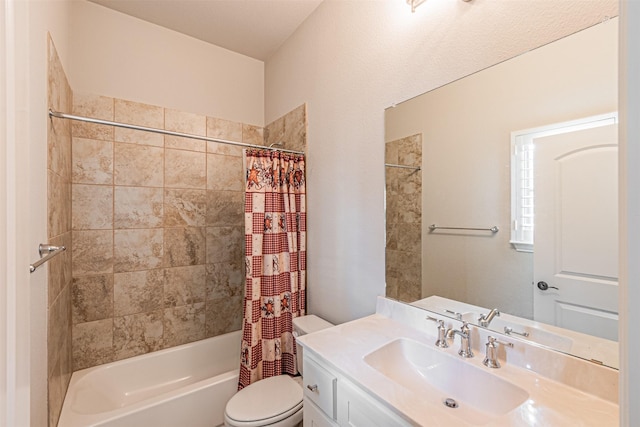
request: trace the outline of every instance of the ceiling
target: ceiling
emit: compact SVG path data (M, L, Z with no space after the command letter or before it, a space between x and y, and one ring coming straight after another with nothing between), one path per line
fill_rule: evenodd
M129 15L256 59L265 61L300 25L320 4L323 0L88 0Z

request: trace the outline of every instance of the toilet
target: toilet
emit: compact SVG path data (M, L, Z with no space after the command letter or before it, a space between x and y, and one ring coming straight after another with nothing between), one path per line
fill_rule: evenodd
M262 426L277 427L294 427L302 424L303 416L303 391L300 377L292 377L288 375L280 375L261 380L251 384L238 392L227 402L224 417L226 427L258 427ZM293 319L293 333L295 337L331 327L332 324L314 315L300 316ZM299 373L303 374L302 359L302 347L296 343L297 364Z

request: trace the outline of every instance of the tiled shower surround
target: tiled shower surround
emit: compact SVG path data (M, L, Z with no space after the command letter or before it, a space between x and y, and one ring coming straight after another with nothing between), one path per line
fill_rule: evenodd
M421 299L422 282L421 278L422 252L422 172L403 168L385 167L386 185L386 263L385 267L386 287L386 296L402 301L409 302ZM422 135L418 134L386 143L385 149L385 163L420 167L422 162Z
M73 285L72 289L73 365L76 370L241 329L244 285L244 206L242 149L236 146L79 122L72 123L72 229ZM124 100L91 95L74 94L73 114L259 145L265 141L263 128ZM274 142L286 141L286 148L304 148L306 136L306 108L302 106L266 128Z
M47 136L48 141L47 170L48 242L54 245L64 245L69 249L51 259L38 274L48 266L47 319L47 350L48 409L49 425L53 427L57 424L65 394L73 370L72 361L71 308L72 281L71 274L71 192L71 123L49 120ZM71 108L72 93L54 45L49 37L48 42L48 105L51 109L67 111Z

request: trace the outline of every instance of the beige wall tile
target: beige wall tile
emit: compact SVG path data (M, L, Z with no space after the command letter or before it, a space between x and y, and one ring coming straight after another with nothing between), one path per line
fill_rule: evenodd
M162 187L164 182L163 165L164 167L164 150L161 148L122 143L115 143L114 180L114 184L119 185L145 186L152 187Z
M114 120L114 99L107 97L88 94L73 93L73 114L98 119L112 121ZM102 140L113 140L114 134L114 130L113 126L95 124L77 121L72 122L72 136L79 137Z
M206 260L207 264L227 262L232 262L239 259L243 259L244 229L241 225L234 227L206 227L207 252Z
M165 186L177 188L192 188L205 189L207 182L206 154L189 151L167 149L165 152Z
M165 269L164 296L164 304L165 308L190 304L205 301L205 265L190 266L170 268Z
M422 138L420 133L400 140L398 144L398 160L399 164L410 166L420 166L422 161Z
M62 176L66 177L70 177L71 165L72 151L71 142L71 121L62 119L52 118L48 121L48 168ZM68 111L72 108L69 106L63 110Z
M72 182L76 183L91 184L113 184L113 160L114 154L113 142L87 139L83 138L73 138L72 147Z
M284 134L285 133L284 128L284 117L281 117L266 126L264 133L265 141L265 145L268 146L272 144L281 143L283 142Z
M283 139L286 149L305 151L306 141L306 105L302 105L288 113L284 117L284 132Z
M165 244L164 265L167 267L172 267L203 264L205 263L205 243L206 243L204 227L188 227L184 228L169 228L165 229Z
M74 230L109 229L113 228L113 186L73 184L72 189L72 226Z
M163 229L130 229L126 230L114 230L114 273L137 271L162 267L163 251Z
M69 286L65 286L58 297L50 303L49 310L49 321L47 325L47 343L48 359L51 363L48 367L48 374L51 374L54 367L61 359L65 355L59 351L64 348L65 342L70 335L71 327L71 314L69 310L71 303L71 299Z
M244 264L243 259L233 260L233 261L210 264L206 264L206 299L211 300L244 295Z
M65 394L68 384L64 379L64 377L61 372L60 361L56 361L58 362L53 367L53 369L48 378L47 384L49 419L49 425L53 426L57 425L61 411L65 396Z
M202 302L183 306L168 308L164 310L164 347L170 347L202 339L205 337L205 303Z
M163 213L164 209L163 192L163 188L135 187L129 187L115 186L115 200L114 229L139 228L150 228L162 226L163 221Z
M215 154L207 154L207 190L214 190L239 191L244 191L244 179L243 162L241 157L228 156Z
M397 141L393 141L385 144L385 162L388 163L394 164L398 164L398 143ZM389 169L387 169L387 174L389 171Z
M153 312L136 314L132 315L114 318L113 344L114 348L114 359L118 360L162 349L163 345L163 311L155 311Z
M114 274L114 316L122 316L139 313L147 312L151 312L162 308L164 284L164 269L154 269L150 270L121 273Z
M207 208L207 190L175 189L166 189L164 195L164 227L170 227L193 226L197 227L204 226Z
M172 131L201 136L206 136L207 118L205 116L169 109L165 109L165 129ZM173 148L203 152L206 151L206 141L193 139L170 136L165 136L165 146L168 148Z
M242 142L243 138L243 127L242 123L234 122L222 119L210 117L207 117L207 136L210 137L227 141ZM208 141L207 146L207 151L213 153L238 156L242 156L242 147Z
M255 145L264 145L264 132L263 128L253 125L243 124L242 131L242 142L245 143Z
M238 295L233 297L211 300L206 300L206 307L205 318L206 326L206 337L210 337L241 329L242 325L243 309L243 297Z
M114 360L113 345L113 318L101 320L92 322L80 323L73 326L73 365L74 371L101 364L108 363Z
M239 191L225 191L207 190L207 199L206 222L206 226L230 226L242 224L244 221L244 193Z
M50 238L71 230L71 184L63 177L49 170L48 173L48 234Z
M65 246L66 250L48 261L49 272L48 277L48 297L49 303L53 302L58 296L61 291L71 283L72 274L71 273L71 257L72 251L71 240L71 232L67 232L60 235L49 239L49 243L55 246Z
M114 106L115 121L130 124L153 128L164 129L164 108L125 100L115 99ZM164 146L164 138L162 134L123 128L115 128L115 141L162 147Z
M68 80L54 44L50 36L48 36L48 65L48 84L47 88L48 98L48 106L52 109L61 112L69 112L72 102L72 95Z
M74 324L104 319L113 317L113 274L104 274L102 275L97 275L77 277L73 279L72 288L72 318Z
M72 231L72 256L73 276L78 277L84 275L89 275L109 273L113 272L113 232L109 230L93 230L89 231Z

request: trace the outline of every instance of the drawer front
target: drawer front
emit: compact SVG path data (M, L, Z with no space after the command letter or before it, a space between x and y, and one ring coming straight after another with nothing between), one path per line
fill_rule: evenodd
M337 381L336 377L316 363L305 357L303 369L304 370L303 383L304 396L315 403L320 409L332 419L336 419L336 385Z

